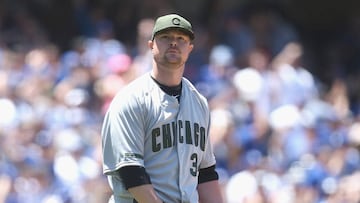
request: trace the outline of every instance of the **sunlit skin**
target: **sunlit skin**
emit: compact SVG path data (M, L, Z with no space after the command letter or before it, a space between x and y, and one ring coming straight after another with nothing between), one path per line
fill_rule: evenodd
M194 46L189 36L185 33L175 29L169 29L157 34L152 41L151 39L148 43L149 48L151 49L154 56L153 63L153 67L151 75L158 81L164 85L173 86L180 84L181 80L184 70L186 61Z

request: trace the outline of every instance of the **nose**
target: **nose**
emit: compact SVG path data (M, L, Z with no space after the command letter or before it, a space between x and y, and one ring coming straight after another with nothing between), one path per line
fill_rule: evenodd
M174 40L170 42L170 46L175 47L177 46L176 40L175 42Z
M170 46L174 46L172 47L177 46L177 43L176 38L172 37L170 39Z

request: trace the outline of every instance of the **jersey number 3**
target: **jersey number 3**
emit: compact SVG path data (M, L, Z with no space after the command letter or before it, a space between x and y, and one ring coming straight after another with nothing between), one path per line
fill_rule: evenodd
M190 171L191 175L195 177L197 175L198 167L198 157L196 153L193 153L190 158L192 162L192 168L191 166Z

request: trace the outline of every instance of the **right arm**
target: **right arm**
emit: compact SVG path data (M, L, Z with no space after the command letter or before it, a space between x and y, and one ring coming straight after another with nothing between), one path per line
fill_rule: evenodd
M163 203L158 196L157 196L153 187L151 184L145 184L147 185L142 185L134 187L129 188L128 191L131 193L138 203Z
M151 183L151 180L144 167L140 166L124 166L118 170L120 176L123 181L125 187L131 194L138 203L162 203L162 201L157 195Z
M104 173L107 175L113 175L120 178L115 178L116 182L115 186L121 184L122 186L113 189L114 195L123 195L126 189L138 203L160 203L162 202L158 196L143 165L144 143L144 133L145 125L141 101L139 102L136 95L132 94L133 89L124 88L123 91L114 98L105 116L102 131L103 161Z

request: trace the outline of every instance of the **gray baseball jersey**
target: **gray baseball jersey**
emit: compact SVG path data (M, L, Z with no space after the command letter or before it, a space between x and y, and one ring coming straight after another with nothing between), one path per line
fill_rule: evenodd
M113 202L133 202L132 197L124 187L119 176L115 171L124 166L136 165L145 167L157 194L165 202L185 202L198 203L197 185L199 169L206 168L215 164L215 159L208 135L210 123L210 115L207 101L186 78L182 79L182 85L181 103L174 97L164 93L148 73L135 80L117 94L113 100L105 117L102 130L103 158L103 171L108 177L109 183L114 192Z

